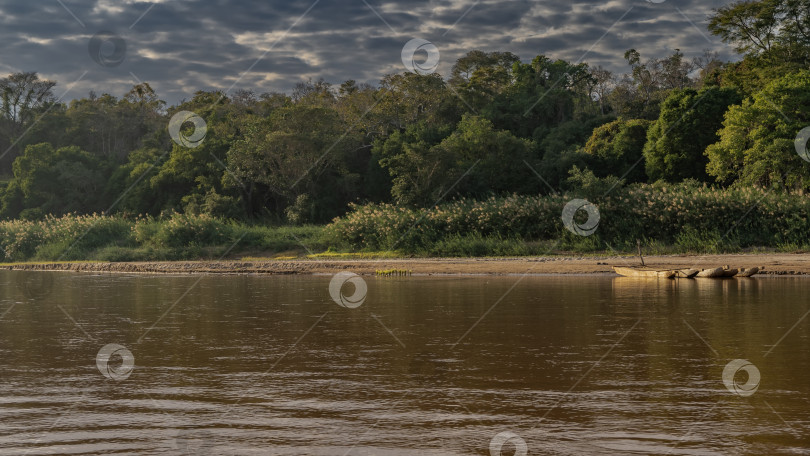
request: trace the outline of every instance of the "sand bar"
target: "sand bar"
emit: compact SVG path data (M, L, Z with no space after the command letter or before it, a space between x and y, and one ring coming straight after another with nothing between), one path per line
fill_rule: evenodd
M250 260L139 262L76 262L0 264L0 269L19 270L52 270L85 272L199 274L227 273L236 274L327 274L342 271L351 271L359 274L372 275L377 271L395 269L411 271L415 275L453 275L574 274L612 274L611 265L635 266L640 264L638 257L618 256L607 257L550 256L546 257L500 258L414 258L392 259L344 259ZM729 265L733 268L764 266L764 275L810 275L810 254L734 254L730 255L674 255L645 257L646 265L658 268L705 268Z

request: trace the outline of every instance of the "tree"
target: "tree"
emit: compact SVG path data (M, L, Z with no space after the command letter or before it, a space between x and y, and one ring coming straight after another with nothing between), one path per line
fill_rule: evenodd
M474 50L457 60L451 71L450 84L454 87L461 98L475 109L482 109L492 101L494 97L504 92L513 82L512 70L514 65L521 60L515 55L509 52L492 52L488 53L478 50Z
M227 155L228 174L224 177L227 183L249 186L249 198L259 198L259 206L269 206L271 212L281 214L288 207L297 202L300 195L308 195L312 205L308 222L325 221L337 215L358 193L360 177L357 168L366 165L355 162L359 141L356 133L342 122L336 111L325 107L302 105L294 105L276 110L268 119L252 119L247 125L242 139L234 141Z
M65 113L67 124L63 129L64 135L58 144L67 145L76 145L101 158L120 164L126 162L129 153L139 148L157 132L164 129L167 121L163 112L165 102L159 99L147 82L134 86L121 100L109 94L97 95L91 92L89 97L73 100ZM39 128L36 133L41 134Z
M810 123L810 71L802 71L798 73L786 75L770 84L761 92L737 106L732 106L726 114L722 129L719 133L719 141L706 149L709 162L706 170L720 182L779 189L810 189L810 164L801 159L796 150L797 134Z
M741 102L741 97L736 90L728 88L709 87L697 92L693 89L675 90L662 104L661 113L657 121L650 127L644 149L645 165L647 174L652 181L661 179L671 182L692 178L707 181L706 167L707 161L704 152L707 146L717 141L717 132L722 125L723 115L729 106Z
M308 103L320 105L329 105L335 101L335 95L331 84L321 78L314 82L311 79L306 82L298 82L290 95L294 103Z
M778 78L785 74L806 68L810 62L810 3L806 0L746 0L733 3L716 9L710 19L709 26L710 32L722 38L724 42L734 45L738 52L745 53L743 60L729 65L724 73L725 84L735 85L752 95L766 86L769 82Z
M453 132L453 125L436 125L426 122L410 125L405 131L392 133L386 140L377 140L373 152L381 167L391 175L391 195L397 203L407 205L425 205L432 203L427 201L434 195L438 180L442 179L446 170L453 166L453 157L443 155L434 147Z
M653 119L658 116L660 103L672 89L681 89L691 86L692 82L687 75L694 69L693 63L684 61L683 55L678 48L673 54L665 58L653 58L642 62L640 53L634 49L627 50L624 56L631 68L631 75L633 88L624 92L631 96L631 101L625 104L633 108L632 111L619 113L627 116Z
M631 183L644 181L646 177L642 160L644 147L647 140L647 131L652 122L644 119L618 119L595 129L582 150L593 158L593 168L597 177L615 176L620 177Z
M457 122L460 117L460 111L459 106L461 102L448 88L439 74L420 75L410 72L399 74L387 75L382 79L380 89L375 96L377 103L369 118L371 125L365 130L374 131L386 135L396 130L402 131L411 125L424 121L443 124Z
M33 113L35 109L54 101L52 90L56 83L48 80L41 80L35 72L13 73L0 80L0 91L2 103L2 111L3 118L10 121L14 124L20 126L24 125L31 121Z
M795 59L803 60L807 58L808 52L807 47L810 43L810 4L805 0L764 0L756 1L748 0L733 3L716 9L709 21L709 31L721 37L724 42L734 44L738 52L756 55L766 54L776 50L785 51L784 56Z
M481 197L491 194L537 191L540 184L523 162L531 159L532 142L513 136L510 132L495 129L492 123L483 117L468 114L464 116L452 133L437 144L431 145L447 131L433 128L423 124L408 131L406 135L392 135L392 144L386 144L382 165L389 170L393 178L392 194L398 203L429 206L452 190L455 196Z
M534 58L530 64L514 63L511 71L514 82L481 111L482 115L491 121L495 128L509 131L516 136L539 141L556 125L579 116L578 106L592 104L591 91L594 81L586 63L574 64L561 60L553 60L540 54ZM589 112L581 117L594 115L589 108Z
M769 52L775 44L784 13L784 9L787 2L783 0L767 0L755 1L747 0L733 3L716 9L710 19L708 28L711 33L720 36L724 42L734 44L737 52L757 54Z
M103 189L106 183L106 169L103 163L89 153L74 146L55 149L48 143L27 146L24 153L15 160L13 166L14 177L10 183L8 196L20 198L16 202L11 199L4 201L3 213L4 217L15 217L14 209L23 209L20 214L25 218L36 218L49 214L61 215L70 212L86 213L104 210L102 202Z
M599 105L600 113L603 115L607 113L608 102L607 102L609 93L615 85L614 75L608 70L600 66L590 70L593 81L592 98L596 99Z
M42 108L55 102L52 90L56 83L48 80L41 80L36 72L22 72L12 74L0 80L0 128L4 137L4 141L0 141L3 150L0 153L3 154L16 144L13 155L6 157L0 157L9 163L24 149L19 142L27 127L33 124L36 115Z

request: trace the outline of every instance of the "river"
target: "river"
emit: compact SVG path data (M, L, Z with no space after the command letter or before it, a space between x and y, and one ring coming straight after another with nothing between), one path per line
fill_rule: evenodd
M810 320L810 279L794 278L643 280L607 276L403 277L212 275L97 275L84 273L0 271L0 455L100 454L189 455L616 455L810 454Z

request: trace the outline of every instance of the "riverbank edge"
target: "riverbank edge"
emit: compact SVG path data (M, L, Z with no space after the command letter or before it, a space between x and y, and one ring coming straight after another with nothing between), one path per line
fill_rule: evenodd
M342 271L349 271L362 275L374 275L377 271L392 270L408 271L414 275L504 275L527 274L613 274L612 266L630 266L639 265L638 257L614 256L610 257L532 257L510 258L427 258L341 259L249 260L217 260L138 262L53 262L0 264L0 269L38 271L66 271L100 273L191 274L330 274ZM706 268L727 265L733 268L758 266L764 268L763 274L778 275L810 275L810 254L733 254L729 255L674 255L645 257L645 265L658 268Z

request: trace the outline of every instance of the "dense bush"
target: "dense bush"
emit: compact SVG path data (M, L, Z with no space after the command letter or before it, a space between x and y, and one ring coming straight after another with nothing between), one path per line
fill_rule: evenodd
M600 223L596 233L586 240L595 248L628 247L638 239L682 246L694 250L757 246L810 245L810 199L800 195L771 194L757 189L716 189L688 182L680 185L638 185L627 188L618 188L605 197L591 199L599 207ZM565 230L561 219L562 207L576 195L514 196L477 201L462 199L442 204L432 209L408 209L385 204L357 206L346 216L335 220L326 230L334 239L356 248L377 249L396 249L415 252L431 251L437 243L447 243L450 238L474 233L481 236L499 236L505 239L519 238L525 241L562 240L564 245L585 241Z
M97 260L109 261L172 260L199 258L216 258L226 253L255 252L271 253L292 250L325 250L327 246L322 238L322 228L312 226L290 227L275 227L241 224L204 215L195 216L176 214L161 218L139 217L133 220L118 216L68 214L62 217L49 216L39 221L14 220L0 222L0 261L15 262L34 260L44 261Z

